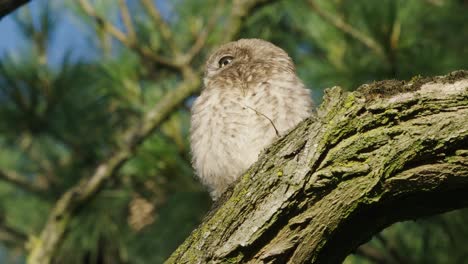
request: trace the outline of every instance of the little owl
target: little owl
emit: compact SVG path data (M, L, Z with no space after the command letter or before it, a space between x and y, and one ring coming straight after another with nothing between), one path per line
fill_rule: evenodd
M192 106L190 138L193 158L192 162L198 176L204 185L208 187L212 198L216 200L227 188L231 184L256 161L260 152L277 138L282 136L311 114L312 102L309 91L296 74L294 65L291 59L284 50L268 42L258 39L243 39L228 43L217 49L208 59L203 80L204 88Z

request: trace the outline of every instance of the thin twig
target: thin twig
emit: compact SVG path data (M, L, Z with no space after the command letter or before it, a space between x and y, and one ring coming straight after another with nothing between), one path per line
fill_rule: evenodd
M268 120L274 129L277 136L278 137L280 137L280 134L271 118L270 118L266 115L251 107L247 105L243 105L243 106L252 110L258 115L262 116Z
M427 3L435 6L440 7L444 5L444 1L442 0L426 0Z
M148 58L161 65L163 65L173 69L179 69L181 66L174 60L169 59L171 58L166 58L159 55L152 51L150 47L144 46L136 45L133 49L144 58Z
M373 263L380 264L388 264L390 263L385 255L377 249L367 244L364 244L359 247L356 251L356 255L358 255L369 260Z
M161 15L161 14L155 4L152 0L140 0L150 17L156 25L160 31L162 37L168 44L170 48L173 53L173 55L180 55L180 51L172 36L172 32L169 26L164 20Z
M21 248L24 249L28 236L22 232L4 224L5 223L0 223L0 241L4 242L8 244L12 244Z
M385 53L383 48L373 39L369 36L350 25L340 18L332 15L333 14L328 13L322 9L316 4L314 0L309 0L308 2L310 6L320 17L334 26L338 29L354 38L375 52L379 56L385 57Z
M135 51L139 54L145 56L143 57L149 58L158 64L166 66L170 68L178 68L181 67L171 60L162 57L155 53L149 48L145 46L138 45L135 40L133 40L124 33L119 29L102 17L98 15L96 11L92 5L86 0L79 0L80 5L87 14L89 16L95 19L98 26L109 33L127 47Z
M241 29L244 20L254 9L263 5L269 4L277 1L275 0L233 0L232 6L228 22L226 28L227 29L224 35L223 42L227 42L231 41L236 38Z
M136 40L136 36L132 20L130 14L128 6L126 2L126 0L119 0L119 6L122 18L122 20L127 31L128 37L129 38L131 42L134 42Z
M395 77L398 75L398 57L397 55L400 37L401 29L401 24L399 20L395 18L394 24L393 22L391 33L389 37L389 46L387 58L387 61L390 67L390 71L392 76Z
M391 244L383 234L380 233L375 236L389 254L396 262L401 264L412 263L405 257L401 256L395 247L391 245Z
M94 8L88 1L89 0L79 0L79 3L83 10L91 17L95 19L98 25L99 26L103 28L118 40L126 45L132 46L130 45L133 45L128 41L130 41L124 33L112 24L100 16L98 14Z
M44 189L44 187L34 184L26 179L25 177L21 176L15 172L11 171L0 170L0 180L7 182L16 186L31 193L36 194L43 196L45 193L46 189Z
M191 48L189 50L186 55L186 59L188 62L192 61L194 57L198 54L205 45L207 39L209 35L213 30L222 13L222 11L225 5L225 1L224 0L220 0L211 15L210 19L204 28L202 29Z

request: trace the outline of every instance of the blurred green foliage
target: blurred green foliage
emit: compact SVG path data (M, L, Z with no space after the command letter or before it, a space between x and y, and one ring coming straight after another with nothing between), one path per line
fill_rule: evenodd
M28 45L14 56L6 54L0 62L0 171L14 172L36 187L34 191L0 179L0 225L31 237L39 233L48 216L48 211L63 192L87 176L121 144L123 130L137 125L143 114L157 104L162 95L180 82L181 75L127 48L108 34L72 0L53 8L47 4L33 17L26 6L12 16ZM417 75L440 75L459 69L466 69L468 64L468 2L458 0L397 0L365 1L325 0L315 1L321 11L340 19L374 41L383 50L382 54L366 46L363 42L324 19L305 1L288 1L282 0L257 8L243 23L239 36L268 39L288 51L296 63L298 73L313 91L315 100L319 101L323 89L337 84L351 91L364 83L388 78L407 79ZM201 220L211 204L208 196L193 176L188 145L189 108L192 98L188 98L143 144L100 194L80 209L56 258L55 263L161 263ZM386 262L376 262L364 254L351 255L345 263L468 263L468 212L462 210L431 218L397 224L387 229L367 244ZM187 51L208 22L217 1L178 0L157 2L178 46ZM84 29L97 56L89 60L72 60L73 50L69 51L58 66L48 62L49 43L53 40L55 25L60 22L58 14L65 10ZM145 45L161 55L169 55L171 47L140 1L127 1L139 44ZM192 63L194 68L201 70L206 54L223 39L225 21L230 11L232 1L226 1L217 24L209 34L205 46ZM123 28L117 0L93 2L99 14ZM20 263L24 261L23 241L13 243L4 241L3 263Z

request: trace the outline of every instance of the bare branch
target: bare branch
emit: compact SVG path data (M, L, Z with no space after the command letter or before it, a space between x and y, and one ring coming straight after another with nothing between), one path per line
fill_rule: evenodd
M31 241L32 249L27 263L49 263L63 238L71 217L76 212L77 208L96 195L108 179L114 176L124 163L133 156L135 150L179 105L182 101L195 91L200 86L200 81L194 73L186 73L191 74L175 89L166 94L154 108L146 114L140 127L129 129L124 145L105 161L101 163L90 177L82 181L63 194L54 207L44 228L38 240L39 242Z
M140 0L143 5L151 18L157 27L161 32L161 35L163 38L168 44L170 48L173 53L173 55L177 56L180 55L180 51L172 36L172 32L169 25L165 22L160 13L154 2L151 0Z
M35 184L28 180L24 177L17 174L17 172L0 170L0 180L2 180L9 183L14 185L28 192L42 196L45 194L46 189L43 187Z
M14 11L18 8L25 4L29 2L29 0L0 0L0 20L5 16Z
M27 235L20 231L8 226L2 223L0 223L0 241L7 243L5 244L9 244L22 248L24 248L27 241Z
M233 0L232 6L227 27L226 33L225 33L223 42L227 42L235 39L241 30L244 20L249 14L253 12L253 10L262 6L276 2L278 0Z
M220 0L212 13L210 18L208 22L198 35L194 43L185 56L185 59L188 63L193 60L193 59L201 50L205 45L207 39L209 35L213 30L222 13L222 11L225 5L225 1L224 0Z
M126 45L131 46L132 44L125 34L111 23L106 20L100 16L98 14L94 8L88 1L89 0L79 0L79 3L83 10L91 17L96 20L96 23L101 27L108 32L118 40Z
M132 19L131 18L126 0L119 0L119 6L123 22L128 33L128 37L130 41L130 42L134 42L136 40L136 36L135 31L133 25Z
M172 69L180 70L181 66L174 60L169 59L171 58L166 58L161 56L157 54L150 48L146 46L137 45L133 47L134 50L144 58L146 58L150 59L154 62Z
M408 264L413 262L404 257L400 255L397 249L381 234L378 234L375 236L385 249L385 251L389 253L390 256L394 263L395 262L401 264Z
M435 6L440 7L444 5L444 3L445 5L444 0L426 0L427 3Z
M385 57L385 52L381 45L377 43L374 39L350 25L340 18L332 15L333 14L328 13L322 9L316 4L314 0L308 0L309 5L315 12L318 15L323 19L343 32L348 35L359 41L366 46L375 52L379 56Z
M356 251L356 255L358 255L371 261L374 263L379 264L390 264L393 262L389 262L386 256L381 252L377 249L369 245L365 244L359 247Z
M136 40L129 37L123 32L111 23L99 15L91 4L86 0L79 0L80 5L87 14L95 20L98 26L121 42L125 46L135 51L139 54L154 61L156 63L172 68L177 69L181 67L171 60L160 56L152 51L149 47L144 46L137 44Z

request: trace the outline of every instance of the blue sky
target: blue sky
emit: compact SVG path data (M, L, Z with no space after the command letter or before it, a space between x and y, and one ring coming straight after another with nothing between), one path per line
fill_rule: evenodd
M73 50L73 58L86 58L88 54L92 53L90 49L89 41L86 40L86 34L84 27L80 28L78 23L72 19L73 15L63 9L63 1L51 0L49 2L54 11L60 9L60 12L54 12L54 14L60 14L55 18L58 20L56 31L48 49L49 60L52 65L57 65L61 60L67 50ZM38 15L43 5L49 1L46 0L33 0L33 1L0 20L0 59L8 54L16 58L20 57L22 53L28 50L28 42L21 34L13 16L18 16L20 12L25 12L25 9L29 8L31 12L34 21L37 21Z
M73 59L88 59L93 58L100 53L93 44L93 35L80 18L69 9L65 7L76 0L32 0L30 3L24 6L0 20L0 60L7 54L15 58L19 58L21 54L28 50L28 42L21 34L18 27L15 22L14 17L29 8L33 17L33 21L37 21L39 12L44 5L48 3L57 22L57 26L52 39L49 43L48 52L48 59L52 65L60 65L63 55L68 51L72 51L71 55ZM163 16L167 19L171 9L171 1L163 0L157 0L156 3L161 10ZM116 6L116 0L95 1L96 3ZM122 25L118 16L113 22L119 27ZM135 0L127 0L131 10Z

